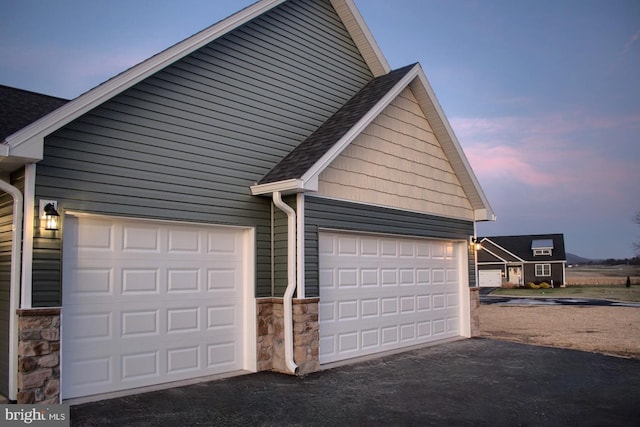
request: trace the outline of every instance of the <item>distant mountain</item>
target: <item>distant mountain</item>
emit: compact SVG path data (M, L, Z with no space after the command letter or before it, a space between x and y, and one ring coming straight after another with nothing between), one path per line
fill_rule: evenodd
M569 265L574 264L585 264L593 261L593 260L581 257L577 255L570 253L567 252L566 255L567 264Z

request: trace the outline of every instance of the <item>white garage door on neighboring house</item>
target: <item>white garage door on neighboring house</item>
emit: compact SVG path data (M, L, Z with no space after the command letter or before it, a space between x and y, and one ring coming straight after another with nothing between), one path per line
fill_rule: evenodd
M319 304L320 364L329 363L385 351L436 341L461 335L461 311L462 307L461 292L462 263L454 242L332 232L321 232L319 238L320 260L320 300Z
M243 335L249 308L246 283L250 274L247 264L247 231L237 228L99 217L66 215L63 248L62 383L63 399L147 386L250 368L245 355L251 339Z
M479 270L478 275L479 287L502 287L502 270Z

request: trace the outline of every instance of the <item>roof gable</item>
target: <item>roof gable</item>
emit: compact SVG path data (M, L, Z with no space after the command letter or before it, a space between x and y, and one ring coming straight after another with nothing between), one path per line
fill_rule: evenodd
M410 87L406 87L354 140L319 176L318 193L323 196L428 214L472 220L473 210L459 180L414 95Z
M415 64L393 71L387 75L375 78L348 102L304 142L295 149L281 162L252 188L252 194L266 194L275 191L289 192L318 191L318 176L405 88L410 87L441 145L444 152L461 184L474 212L474 220L494 220L495 216L460 146L419 64Z
M4 138L4 155L19 157L35 161L42 159L44 137L152 75L173 63L281 4L288 0L262 0L252 5L171 47L114 77L27 126ZM330 0L364 57L375 75L388 71L388 65L352 0Z
M531 262L556 261L566 261L566 257L563 234L547 234L543 235L529 235L507 236L500 236L482 237L481 241L484 249L487 241L501 249L514 255L522 261ZM534 249L552 249L551 255L534 255ZM544 246L534 248L533 245L544 245ZM491 251L491 246L487 245L487 249ZM479 255L479 263L481 259L480 252Z

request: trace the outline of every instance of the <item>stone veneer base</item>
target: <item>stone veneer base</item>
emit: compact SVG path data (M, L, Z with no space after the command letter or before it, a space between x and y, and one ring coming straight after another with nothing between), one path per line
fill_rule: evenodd
M16 312L18 316L18 382L17 403L26 404L38 403L47 404L60 404L60 308L33 308L31 309L18 309Z
M258 298L257 303L257 367L258 371L268 370L291 374L286 368L284 356L284 315L282 298ZM318 298L307 298L305 299L294 299L292 303L294 346L294 362L299 366L296 375L305 375L320 370L319 355Z

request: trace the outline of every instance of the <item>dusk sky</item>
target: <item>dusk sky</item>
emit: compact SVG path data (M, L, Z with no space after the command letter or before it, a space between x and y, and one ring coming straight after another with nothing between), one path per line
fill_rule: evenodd
M624 258L633 256L633 242L640 241L640 227L632 221L640 206L640 0L354 0L392 68L420 62L498 218L496 222L478 224L478 235L564 233L567 251L588 258ZM71 99L109 78L250 4L252 0L94 0L0 0L0 84Z

